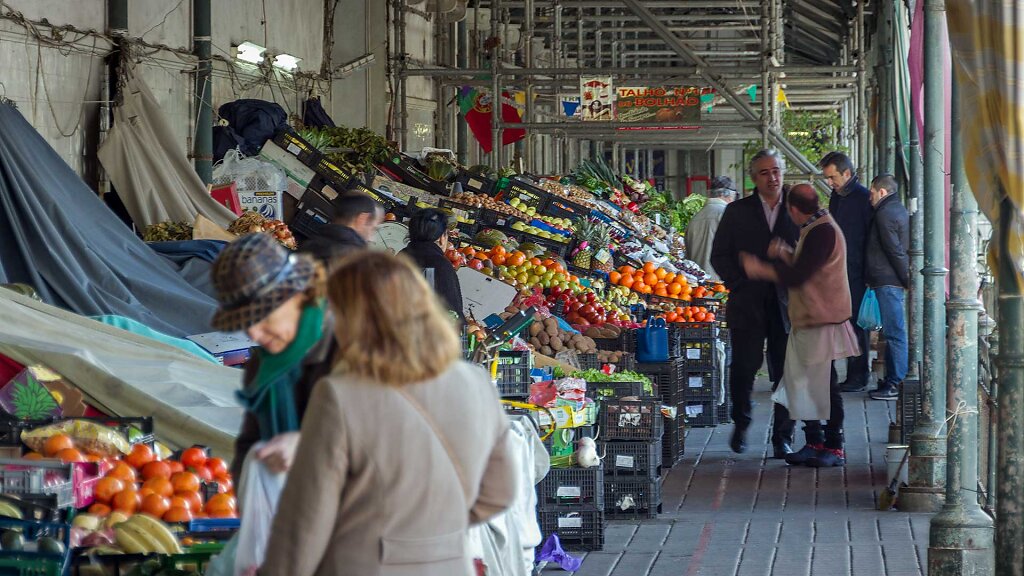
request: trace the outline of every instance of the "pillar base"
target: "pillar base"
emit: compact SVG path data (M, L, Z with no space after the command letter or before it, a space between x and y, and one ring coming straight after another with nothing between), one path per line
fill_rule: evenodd
M928 555L928 574L932 576L959 576L963 575L988 576L995 574L994 536L993 520L976 505L967 507L946 505L931 521Z
M958 576L962 575L983 576L990 576L995 574L995 558L992 549L979 550L949 549L928 548L928 574L932 576Z
M900 511L905 512L935 513L941 510L945 500L944 488L913 486L908 486L900 489L898 497L897 507Z

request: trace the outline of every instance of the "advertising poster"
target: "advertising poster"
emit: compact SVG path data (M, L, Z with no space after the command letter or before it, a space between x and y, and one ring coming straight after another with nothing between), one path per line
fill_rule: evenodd
M618 120L623 123L655 122L659 123L691 125L699 124L701 113L701 95L713 93L712 88L688 87L619 87L616 92L616 100L615 104Z
M587 121L611 121L614 117L614 101L616 95L611 77L581 77L581 95L580 104L582 120Z

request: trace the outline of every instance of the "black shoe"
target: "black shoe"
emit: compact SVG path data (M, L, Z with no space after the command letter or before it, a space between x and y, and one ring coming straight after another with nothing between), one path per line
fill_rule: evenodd
M784 442L778 442L773 444L773 459L785 459L789 455L794 453L789 442L782 441Z
M899 391L896 386L888 385L884 385L870 392L869 393L870 398L876 400L897 400L899 396Z
M824 449L816 456L807 460L806 465L810 467L824 467L845 466L845 454L843 449Z
M851 381L847 380L839 384L841 392L860 392L865 390L867 386L866 381L856 381L858 380Z
M741 454L745 452L747 447L745 439L745 432L746 431L734 426L734 430L730 439L730 447L732 451L738 454Z
M818 444L814 445L806 444L800 451L790 454L785 457L787 464L795 466L805 464L812 458L816 457L824 448L824 444Z

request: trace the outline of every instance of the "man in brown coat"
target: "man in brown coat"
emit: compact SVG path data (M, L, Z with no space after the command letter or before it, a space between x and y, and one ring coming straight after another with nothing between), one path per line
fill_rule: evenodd
M833 361L860 353L855 334L850 323L851 309L846 262L846 247L843 234L826 209L820 207L817 193L810 184L798 184L791 189L787 198L787 209L792 220L801 230L796 248L792 251L781 241L773 242L767 254L774 262L765 262L750 254L741 255L745 271L749 277L777 281L788 288L791 329L786 354L783 381L776 396L779 403L785 404L794 420L803 420L807 446L785 458L787 463L823 467L845 465L843 430L844 409ZM823 430L820 420L828 420Z

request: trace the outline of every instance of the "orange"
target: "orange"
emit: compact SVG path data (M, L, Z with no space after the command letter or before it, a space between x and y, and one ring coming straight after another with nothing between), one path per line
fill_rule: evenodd
M714 313L707 313L705 319L706 321L711 322L715 321L716 318Z
M47 439L44 444L43 453L49 457L56 457L58 453L65 449L74 449L74 444L71 438L65 434L55 434Z
M702 312L699 312L694 315L694 319L698 322L705 322L706 318L706 313Z
M529 261L533 266L537 266L542 265L542 261L539 257L534 257L529 260Z
M552 269L553 269L555 273L563 273L565 272L565 268L563 264L559 262L555 262L555 263Z
M123 460L137 470L141 469L146 464L155 460L155 455L152 449L147 445L142 443L133 445L131 453Z
M175 493L182 492L197 492L200 488L200 479L195 473L186 471L184 472L176 473L171 478L171 482Z
M106 477L112 477L117 478L125 482L134 484L137 476L135 470L128 464L122 461L118 461L114 465L113 469L107 473Z
M633 274L636 270L632 267L627 265L619 268L619 272L625 275L626 274Z
M657 277L659 280L663 280L665 278L668 273L664 268L657 268L654 272L654 273Z
M120 479L115 477L107 476L97 481L94 490L94 497L98 502L106 504L110 503L114 496L125 489L125 483Z
M148 496L152 494L156 494L155 490L151 487L143 487L138 490L140 497L144 499Z
M620 285L625 287L628 289L633 287L634 283L634 277L630 274L625 274L620 278L619 283Z
M217 480L222 477L227 478L228 476L228 469L225 460L221 458L211 458L206 461L206 466Z
M176 473L184 471L184 467L181 462L172 460L168 460L167 462L170 467L172 475Z
M554 259L548 258L547 258L542 261L542 265L548 268L552 267L555 263Z
M663 279L663 281L667 284L671 284L675 281L677 277L677 273L668 272Z
M130 514L135 513L142 504L142 498L134 488L128 488L116 494L112 500L113 506L113 510L121 511Z
M170 498L170 508L182 507L189 510L192 510L193 505L191 500L182 496L175 495Z
M155 493L165 497L171 497L175 492L171 481L166 477L159 476L148 479L143 483L142 488L143 490L150 489Z
M235 498L226 494L218 494L210 498L205 507L205 511L213 517L218 517L217 514L226 513L233 513L237 510L237 506Z
M101 503L93 503L88 509L88 513L104 517L109 515L112 510L107 504Z
M159 519L170 509L170 503L169 499L158 494L150 494L143 499L141 509L140 511L144 513Z
M578 284L579 282L579 277L575 275L570 275L569 279L570 283L574 283Z
M213 476L209 469L205 467L191 468L188 470L192 472L202 481L213 481Z
M41 460L45 457L43 455L37 452L28 452L22 456L22 459L29 460Z
M99 462L103 460L104 456L99 454L93 453L87 453L85 457L86 457L86 461L91 462Z
M666 318L665 318L667 322L674 322L678 319L678 315L675 311L667 313Z
M652 262L646 262L643 267L643 271L646 273L652 273L655 271L656 267L654 263Z
M81 452L74 448L68 448L59 451L56 455L56 457L61 459L64 463L75 462L86 462L86 458Z
M681 293L682 289L681 285L677 283L669 283L667 289L668 293L672 296L676 296Z
M507 257L503 254L496 254L491 257L491 261L496 265L500 266L505 265L507 261Z
M647 272L643 278L645 284L649 286L654 286L658 281L656 274L652 272Z
M519 266L525 263L525 254L517 250L511 253L506 260L506 264L512 266Z
M216 481L218 488L218 492L224 494L233 494L233 484L231 480L227 478L223 478Z
M204 510L202 498L198 492L176 492L173 498L177 499L179 498L187 502L190 510L194 512L200 512Z
M185 467L198 467L206 465L207 456L206 452L201 448L197 446L193 446L183 451L180 460L181 464Z
M170 523L177 523L190 522L193 518L191 511L187 508L178 506L180 507L171 507L163 514L162 521Z
M612 284L616 284L617 285L622 276L619 272L615 271L613 271L609 273L609 279Z
M663 287L656 287L654 290L654 294L657 296L663 297L667 297L668 295L666 289Z
M145 480L149 480L155 478L162 478L169 479L172 474L171 469L168 463L154 460L145 464L141 471L141 477Z
M491 252L492 256L495 255L507 255L506 250L503 246L499 245L495 247L494 247Z

